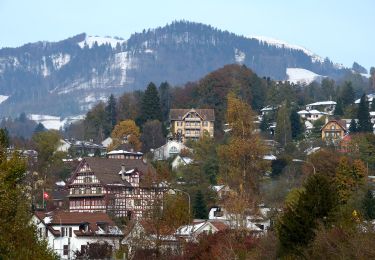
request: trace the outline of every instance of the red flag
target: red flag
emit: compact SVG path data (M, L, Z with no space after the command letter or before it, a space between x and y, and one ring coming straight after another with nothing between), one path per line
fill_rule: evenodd
M46 192L43 193L43 198L45 199L49 199L49 194Z

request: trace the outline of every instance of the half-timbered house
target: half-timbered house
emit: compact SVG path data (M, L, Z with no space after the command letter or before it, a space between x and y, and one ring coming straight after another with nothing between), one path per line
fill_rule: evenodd
M133 218L140 218L155 205L155 199L161 197L165 189L153 181L154 169L147 164L143 160L125 159L93 158L84 158L78 166L68 183L69 195L69 210L72 212L107 212L117 216Z

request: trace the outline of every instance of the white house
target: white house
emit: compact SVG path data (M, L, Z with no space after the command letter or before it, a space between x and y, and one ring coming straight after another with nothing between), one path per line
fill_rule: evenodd
M107 148L111 145L113 140L112 139L111 137L108 137L101 142L101 143L103 147Z
M106 213L83 213L59 211L50 212L36 211L32 217L32 221L35 225L37 229L37 234L39 239L44 239L48 242L48 246L62 259L72 259L75 251L79 251L86 247L88 243L100 243L107 242L114 250L119 248L120 239L122 239L123 235L122 231L116 226Z
M181 151L181 150L186 149L191 150L181 142L174 140L168 140L168 142L164 145L158 148L154 149L153 153L154 155L154 159L157 160L166 160L171 157L178 155Z
M68 151L71 146L72 145L70 141L62 139L60 139L60 143L58 147L57 146L57 151L65 152L69 152Z
M235 228L240 225L251 231L257 232L261 233L266 231L270 226L270 220L267 215L270 210L269 208L260 207L257 213L249 214L245 216L228 213L224 208L220 207L212 207L209 213L209 220L214 221L212 220L222 221L231 228Z
M313 110L315 109L320 110L318 109L322 110L327 113L332 114L335 108L337 103L334 101L320 101L318 102L317 102L309 104L306 105L306 110Z
M175 170L180 167L183 166L187 165L191 163L192 163L193 160L191 158L187 157L183 157L179 155L177 155L174 159L171 164L172 165L172 169Z
M221 221L213 220L194 220L192 224L182 226L177 229L174 235L178 238L183 239L187 241L197 241L198 236L204 233L208 234L212 234L222 230L228 229L228 225L225 223Z
M302 118L309 121L315 121L319 119L323 116L328 115L328 113L319 111L315 109L311 110L302 110L298 112L297 112L301 117Z
M372 94L368 94L367 97L367 102L369 102L369 105L370 107L372 103L374 98L375 98L375 94L374 93ZM355 104L359 104L360 103L360 99L356 99L355 102Z

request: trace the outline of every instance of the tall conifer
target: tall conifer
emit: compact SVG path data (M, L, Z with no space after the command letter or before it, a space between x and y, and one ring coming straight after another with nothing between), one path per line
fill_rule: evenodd
M373 128L370 117L368 104L367 99L367 97L364 93L361 98L358 110L358 115L357 113L358 121L358 131L361 132L372 132L373 130Z

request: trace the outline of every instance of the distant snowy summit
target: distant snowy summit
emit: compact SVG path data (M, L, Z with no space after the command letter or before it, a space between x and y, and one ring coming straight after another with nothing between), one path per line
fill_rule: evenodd
M295 50L299 50L303 52L307 55L311 57L312 62L316 62L323 63L325 59L304 47L297 45L288 43L288 42L270 37L264 36L250 36L247 38L251 39L255 39L262 43L265 43L271 46L274 46L278 48L282 48ZM344 65L339 63L335 63L334 66L339 69L345 68L344 67Z
M90 36L86 35L86 38L82 41L77 44L82 48L86 45L91 49L96 42L98 46L109 44L112 48L116 48L117 44L122 44L127 41L117 37L113 37L107 36L103 37L97 36Z

